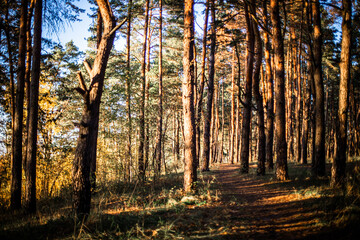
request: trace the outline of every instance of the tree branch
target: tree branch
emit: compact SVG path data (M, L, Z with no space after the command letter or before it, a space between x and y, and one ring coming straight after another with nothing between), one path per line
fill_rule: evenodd
M77 74L80 86L80 89L84 91L85 93L87 90L87 88L83 77L80 71L78 71ZM77 90L78 92L80 91L78 90Z
M128 19L127 20L127 16L124 20L123 18L123 21L119 24L113 28L109 34L109 36L110 36L115 33L118 29L122 27L123 23L124 25Z
M93 76L92 75L92 67L91 67L89 62L86 60L85 59L83 63L85 67L87 72L89 75L89 76L91 80Z

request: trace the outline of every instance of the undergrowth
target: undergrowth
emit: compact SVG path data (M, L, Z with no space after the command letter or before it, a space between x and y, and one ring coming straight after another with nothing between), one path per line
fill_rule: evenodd
M153 181L148 181L144 183L135 182L131 183L114 182L98 186L92 197L92 209L87 221L78 223L73 218L70 193L66 192L61 196L40 201L38 205L38 213L34 216L27 216L21 211L14 213L5 212L1 214L0 227L0 239L33 239L35 235L37 239L148 239L152 238L167 239L181 238L186 235L185 231L181 232L178 227L179 222L187 222L185 215L188 208L195 208L205 205L218 198L212 187L214 180L207 176L201 175L195 186L196 191L186 195L182 189L183 176L179 174L172 174Z

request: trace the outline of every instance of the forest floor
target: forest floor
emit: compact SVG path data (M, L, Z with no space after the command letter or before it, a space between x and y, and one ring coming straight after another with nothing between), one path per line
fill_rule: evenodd
M256 164L250 164L250 174L240 174L239 165L226 164L213 166L212 171L199 175L198 191L190 196L184 196L181 189L182 183L182 174L169 175L154 183L148 182L140 186L136 183L124 185L119 184L104 186L94 195L92 212L85 223L75 223L71 213L71 198L49 199L39 203L37 216L24 216L21 212L17 213L0 212L0 239L160 239L327 239L360 239L360 218L359 195L348 195L349 191L359 191L359 189L330 189L328 178L312 179L309 172L310 166L290 163L289 168L291 179L285 182L276 182L273 171L263 176L256 176ZM359 168L359 162L348 165L354 169Z

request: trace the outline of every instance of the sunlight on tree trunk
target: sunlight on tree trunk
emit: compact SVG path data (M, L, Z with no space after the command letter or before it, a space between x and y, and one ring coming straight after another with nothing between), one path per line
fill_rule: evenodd
M211 33L210 40L211 38L210 51L209 76L208 79L208 87L207 106L205 118L204 134L203 143L204 144L203 151L202 171L209 171L210 155L210 149L211 147L210 142L210 138L211 130L210 132L212 122L211 120L213 115L212 112L214 89L215 62L215 58L216 36L215 13L215 4L214 0L210 0L209 5L210 3L211 21Z
M193 54L194 46L194 4L193 0L185 0L184 13L184 49L183 66L184 76L182 84L182 99L183 103L184 125L183 127L184 131L184 145L185 151L184 155L185 159L184 178L184 192L190 192L194 183L197 179L196 168L197 170L196 161L196 144L195 121L194 98L193 89L194 91L194 52Z
M23 129L23 110L24 98L25 76L26 64L25 66L26 50L26 41L27 19L27 10L28 0L22 0L21 5L21 9L19 41L19 49L18 66L17 73L16 104L14 117L13 144L12 170L11 191L11 209L21 209L22 174L22 145L23 137L22 139Z
M80 87L76 89L82 96L84 101L84 106L82 114L82 118L79 124L79 136L75 153L75 157L73 163L73 206L78 218L80 221L87 217L90 211L91 195L90 172L90 166L92 159L93 148L98 147L92 144L97 142L93 139L97 137L96 129L98 129L99 119L99 112L101 96L103 91L104 80L106 67L113 44L116 30L120 28L125 22L125 20L115 27L115 18L113 15L109 2L106 0L96 0L103 19L103 33L92 68L86 60L84 64L91 80L89 87L87 87L80 71L78 75Z
M283 39L281 31L281 25L279 13L279 5L278 1L274 0L270 0L270 11L271 19L273 26L273 38L274 60L275 82L275 124L276 146L276 176L278 180L284 180L288 179L287 154L287 148L285 132L285 89L284 60L284 48Z
M338 122L336 127L337 131L336 135L337 139L336 140L337 146L333 162L331 174L331 185L334 186L339 185L343 185L345 181L346 177L347 141L347 126L348 118L347 114L349 102L349 90L351 71L351 37L352 35L351 30L351 26L352 4L351 0L342 0L343 7L342 14L342 32L341 51L340 74L339 99L338 116Z
M250 138L251 130L250 126L251 118L252 94L252 82L253 74L254 52L254 35L252 23L252 17L250 16L248 4L245 2L245 14L247 34L246 37L247 42L246 57L245 83L245 99L243 111L242 133L241 146L241 173L249 173L249 156Z

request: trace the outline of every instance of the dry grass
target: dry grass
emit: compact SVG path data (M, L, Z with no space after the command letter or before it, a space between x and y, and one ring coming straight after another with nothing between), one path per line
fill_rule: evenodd
M213 171L201 175L196 192L186 198L182 190L182 174L176 174L161 178L157 183L149 182L144 184L115 182L99 187L93 198L91 213L86 223L76 223L73 218L69 191L65 191L61 197L41 200L38 206L38 213L34 216L26 216L21 211L13 213L7 211L0 213L0 239L186 239L190 238L221 239L270 239L298 239L309 238L326 239L336 236L357 236L350 228L359 222L360 211L359 198L360 169L356 162L349 177L348 184L345 189L331 189L328 184L329 179L312 179L308 172L309 166L289 164L291 180L284 182L275 181L272 172L262 177L256 176L256 172L242 176L235 167L229 168L216 166Z

